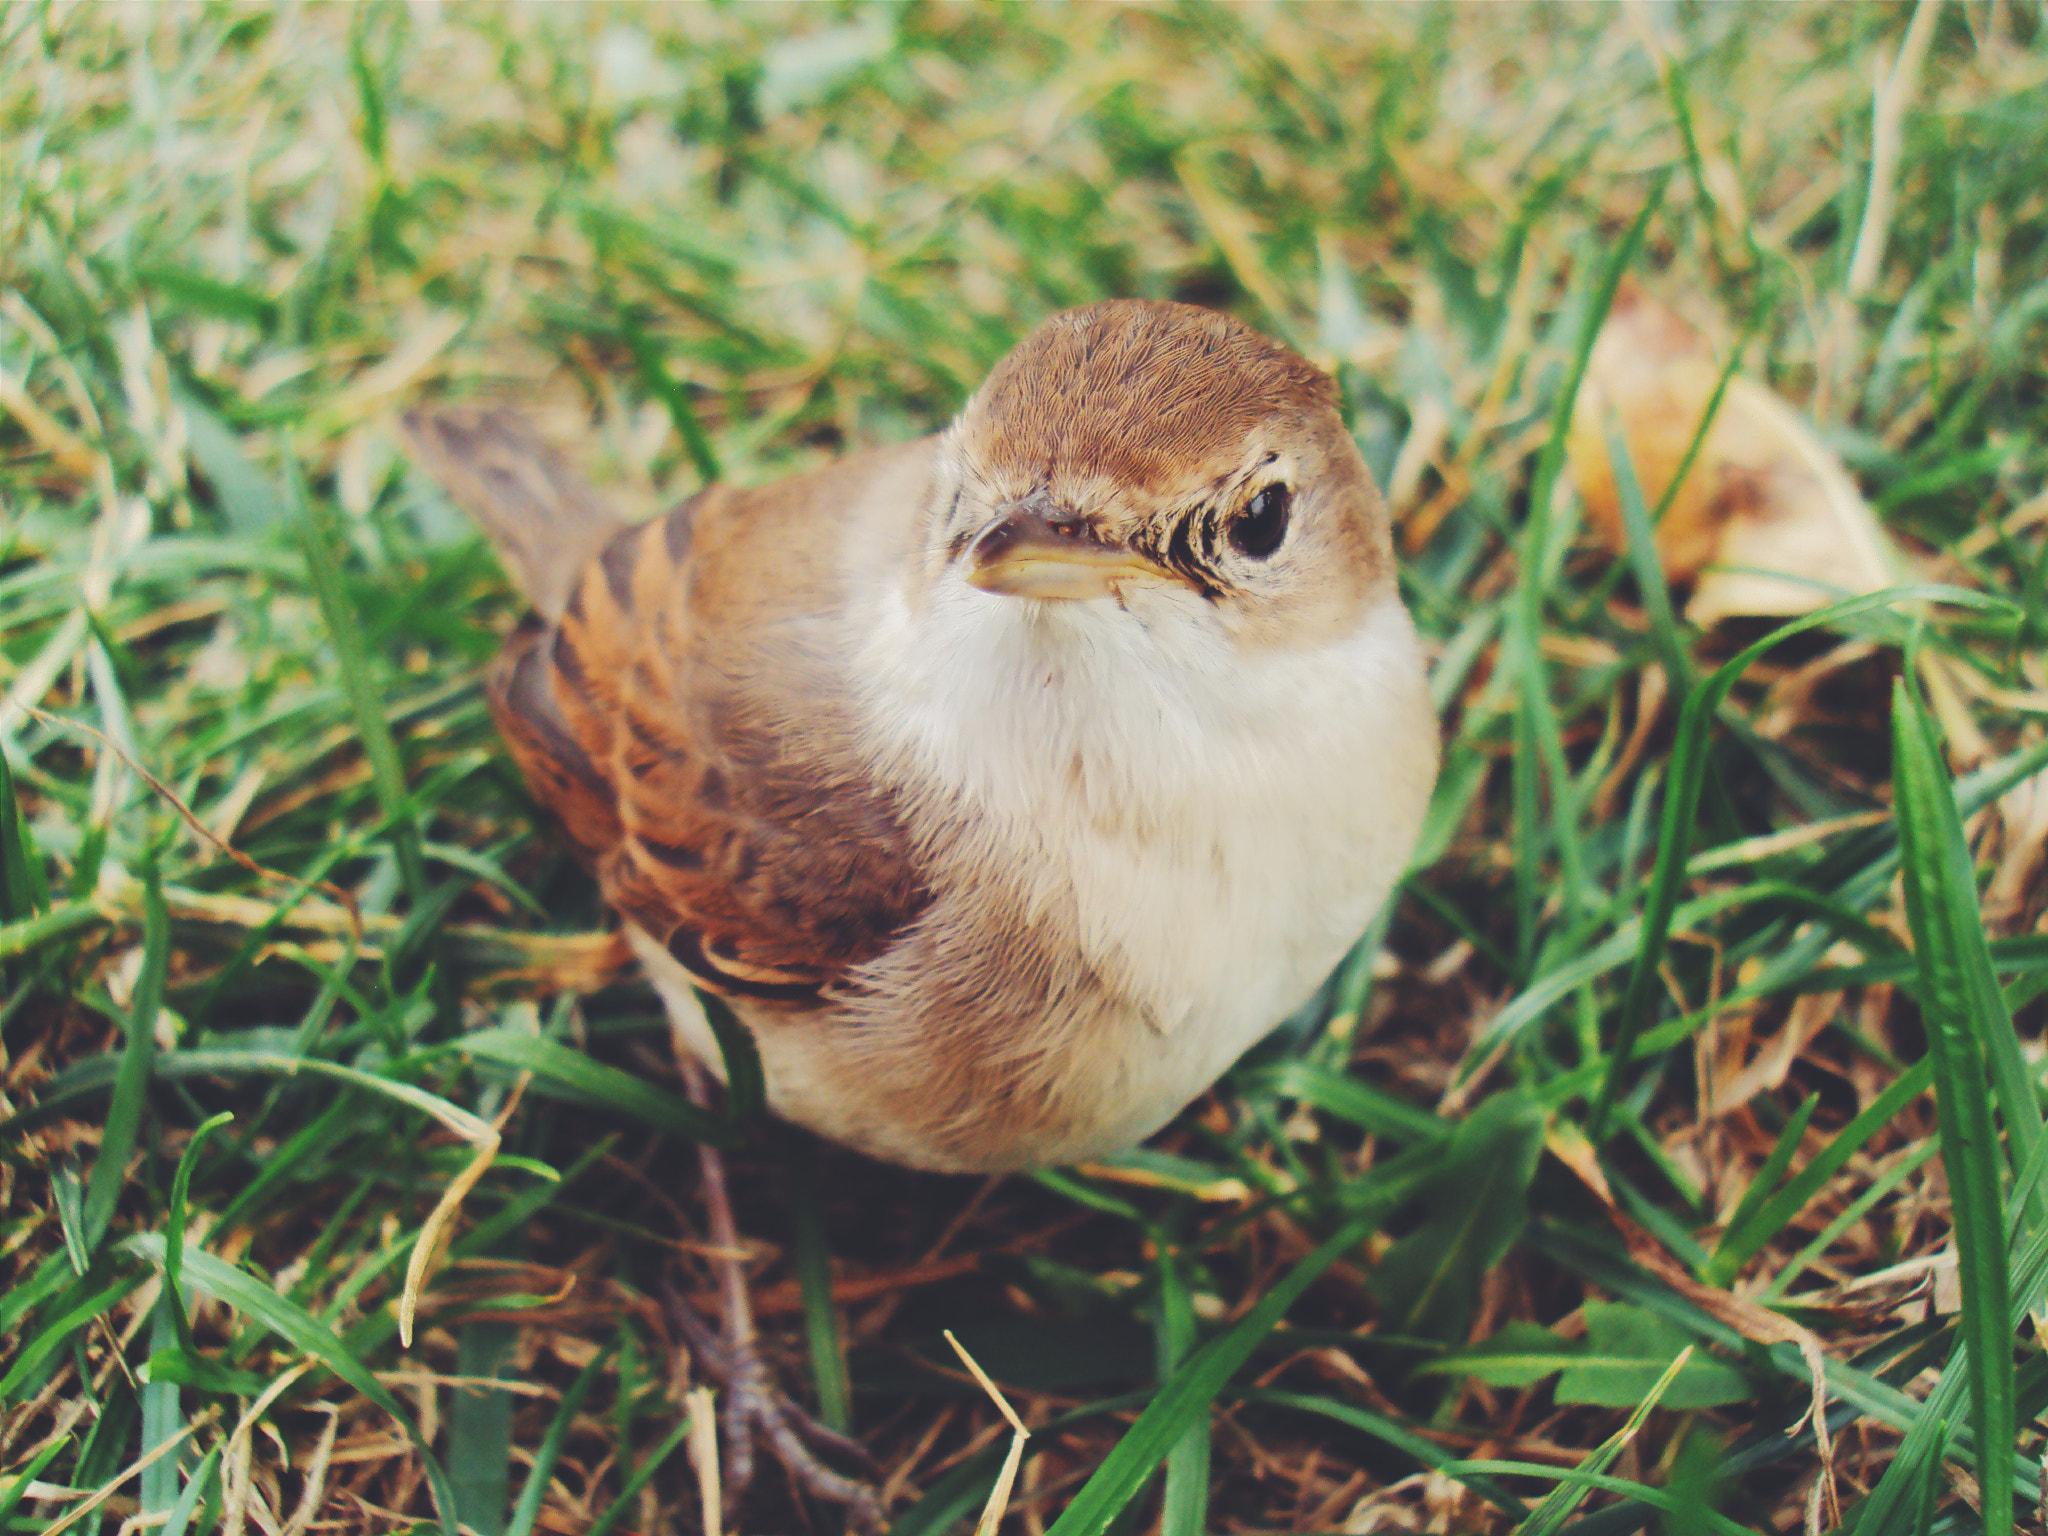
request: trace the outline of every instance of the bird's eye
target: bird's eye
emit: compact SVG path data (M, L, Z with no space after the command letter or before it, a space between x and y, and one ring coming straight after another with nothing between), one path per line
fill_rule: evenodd
M1267 486L1251 499L1242 513L1228 528L1228 539L1233 548L1246 557L1262 561L1274 554L1284 541L1288 530L1291 493L1286 484L1276 483Z

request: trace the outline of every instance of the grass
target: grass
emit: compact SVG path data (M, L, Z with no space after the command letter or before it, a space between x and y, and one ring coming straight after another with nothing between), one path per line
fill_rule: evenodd
M2048 1139L2041 1134L2048 473L2048 56L2038 7L1974 1L1916 14L1888 9L813 8L13 6L0 11L0 968L0 1531L694 1530L699 1503L664 1287L708 1305L688 1141L730 1140L766 1338L785 1380L877 1455L899 1536L970 1522L1000 1469L1010 1432L940 1339L953 1328L1032 1427L1006 1528L1030 1532L1438 1530L2000 1532L2035 1515L2048 1395ZM1330 367L1398 517L1409 600L1434 651L1447 761L1416 875L1319 998L1150 1146L1114 1164L986 1183L915 1175L696 1112L671 1080L654 1000L626 969L594 891L526 797L488 725L477 677L516 608L490 556L396 450L393 414L418 397L506 390L581 430L624 504L651 512L716 475L753 480L939 425L1015 338L1050 311L1118 292L1225 306ZM1624 486L1636 549L1621 562L1584 532L1561 454L1574 384L1607 304L1626 280L1691 314L1821 428L1933 586L1788 627L1684 624L1642 539L1658 511ZM767 1474L745 1529L830 1526ZM1955 696L1922 701L1908 654L1940 658ZM412 1347L399 1338L409 1265L423 1280Z

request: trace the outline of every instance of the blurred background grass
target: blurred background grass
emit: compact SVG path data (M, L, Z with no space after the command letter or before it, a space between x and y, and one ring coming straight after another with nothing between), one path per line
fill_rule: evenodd
M491 557L397 451L394 412L430 395L509 394L588 443L590 465L633 510L939 427L1009 344L1050 311L1110 294L1175 297L1229 309L1330 368L1397 517L1450 741L1426 867L1317 1002L1146 1152L1114 1166L977 1185L753 1137L739 1196L770 1342L793 1389L865 1438L903 1533L970 1516L995 1475L1004 1428L936 1343L953 1326L1036 1424L1011 1530L1720 1529L1981 1529L1975 1425L2025 1425L2010 1476L2037 1477L2048 1372L2032 1328L1987 1362L2040 1292L2039 1165L2010 1096L1971 1272L2005 1275L1997 1316L1942 1289L1956 1267L1929 1068L1888 809L1896 630L1851 624L1771 653L1700 741L1674 736L1677 695L1762 628L1685 629L1534 484L1566 384L1622 271L1807 414L1930 573L2009 606L1943 610L1921 639L1964 684L1948 725L1993 940L1962 1039L2039 1077L2042 669L2048 64L2036 5L1943 7L761 6L9 6L0 12L0 734L19 817L1 815L0 1518L8 1529L512 1530L693 1529L698 1515L663 1282L706 1297L687 1135L651 996L622 974L596 893L534 811L490 731L476 677L516 610ZM493 1136L503 1145L455 1217L409 1352L395 1338L400 1279L436 1202ZM1274 1331L1257 1306L1326 1235L1369 1222ZM1656 818L1688 761L1705 782L1689 869ZM1587 1462L1686 1343L1699 1350L1625 1446ZM832 1523L764 1475L746 1529ZM1685 896L1669 948L1637 923L1660 867ZM1980 904L1951 861L1916 886L1967 918ZM1198 1345L1210 1388L1152 1397ZM1825 1348L1829 1435L1800 1422ZM1651 1025L1632 1075L1614 1070L1617 1031ZM1571 1508L1578 1464L1620 1481Z

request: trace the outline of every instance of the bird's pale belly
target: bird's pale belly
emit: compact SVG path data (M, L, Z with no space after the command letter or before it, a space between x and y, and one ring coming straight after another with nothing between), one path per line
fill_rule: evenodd
M1129 850L1105 850L1106 867L1091 872L1077 860L1075 892L1082 953L1128 1005L1120 1027L1071 1086L1080 1118L1100 1131L1085 1153L1098 1154L1127 1147L1158 1129L1312 993L1368 922L1385 893L1384 882L1327 832L1318 840L1306 826L1238 827L1228 844L1193 842L1132 857Z
M1056 855L1042 843L1021 858L1039 869L1036 933L1056 968L1088 982L1056 992L1045 1017L1001 1019L993 1009L985 1030L954 1045L984 1058L940 1074L925 1021L909 1016L862 1024L816 1017L797 1019L735 1000L757 1037L772 1107L785 1118L879 1157L943 1171L992 1171L1081 1161L1127 1148L1159 1129L1314 989L1364 926L1386 891L1376 871L1343 854L1345 843L1295 827L1243 827L1231 847L1191 838L1139 845L1117 838L1085 837ZM688 1050L718 1073L723 1065L683 968L646 934L628 930ZM975 1084L1029 1081L1014 1097L1002 1086L981 1099L942 1088L947 1079ZM1023 1035L1045 1045L1033 1064L1003 1061Z

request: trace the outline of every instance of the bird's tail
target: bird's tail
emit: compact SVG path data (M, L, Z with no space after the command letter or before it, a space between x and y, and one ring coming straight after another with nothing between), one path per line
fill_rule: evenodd
M510 578L546 621L559 620L582 568L629 525L522 414L504 407L415 409L405 415L403 425L413 456L465 513L477 522L498 551Z

